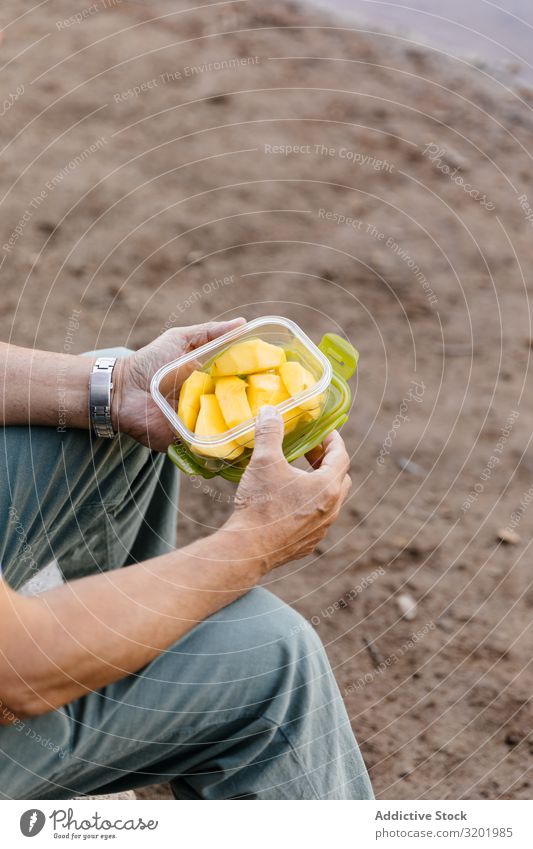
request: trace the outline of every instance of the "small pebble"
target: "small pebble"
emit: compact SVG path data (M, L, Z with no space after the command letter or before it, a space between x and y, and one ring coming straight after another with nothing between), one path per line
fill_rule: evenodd
M125 791L120 793L114 794L106 794L98 796L89 796L75 797L75 799L79 801L88 800L125 800L136 801L136 795L134 791Z
M513 545L518 545L521 541L521 537L515 531L508 528L503 528L498 531L497 536L499 540L506 544Z
M427 471L422 467L418 464L403 457L399 457L397 461L397 465L404 471L415 476L420 477L426 477Z
M186 255L185 259L188 264L197 262L204 257L203 251L198 250L192 250Z
M417 611L417 604L414 598L408 594L401 594L397 599L397 606L404 619L410 621L416 618Z
M468 171L470 168L470 161L454 148L446 147L442 156L442 157L449 165L462 171Z

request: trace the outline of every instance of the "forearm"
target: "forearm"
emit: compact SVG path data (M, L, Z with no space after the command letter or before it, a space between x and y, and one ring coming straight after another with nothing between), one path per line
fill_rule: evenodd
M60 427L88 428L88 388L90 375L94 362L93 358L33 350L0 343L0 397L2 401L0 412L0 424L5 426L26 424Z
M259 581L266 568L262 556L249 554L254 543L240 532L223 529L212 536L185 548L137 565L72 582L36 598L19 600L17 615L3 629L4 662L2 666L2 696L16 714L29 715L43 713L138 670L182 637L198 623L245 593Z

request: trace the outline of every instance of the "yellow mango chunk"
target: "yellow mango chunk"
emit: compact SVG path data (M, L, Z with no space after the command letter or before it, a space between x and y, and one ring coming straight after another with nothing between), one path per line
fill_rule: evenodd
M235 440L236 443L244 448L253 448L255 444L255 428L248 432L244 435L236 437Z
M313 375L298 362L293 361L282 364L279 371L281 379L290 395L294 396L309 389L315 385L316 381ZM300 406L302 410L317 414L311 417L318 418L324 395L321 395L306 401L301 402Z
M315 420L319 417L320 413L320 406L318 406L312 410L302 411L301 420L303 422L308 423ZM319 396L322 397L324 396Z
M197 370L192 372L183 385L180 392L178 406L178 415L187 428L194 431L200 408L200 399L202 395L214 392L214 382L209 374Z
M252 418L252 413L247 396L247 387L245 381L237 377L236 376L219 378L216 383L215 394L228 430Z
M291 361L284 364L280 368L280 376L289 394L293 396L298 394L306 389L305 369L299 362Z
M273 373L265 373L261 374L250 374L247 380L248 387L247 392L248 399L252 414L256 416L260 407L267 405L276 405L290 398L290 396L281 380L280 375Z
M301 404L301 409L308 412L311 419L315 419L319 417L324 400L324 394L320 394L314 398ZM304 377L306 385L306 389L310 388L316 384L316 380L309 370L304 369Z
M282 403L291 397L287 391L279 375L270 373L265 373L261 374L252 374L247 378L248 388L247 393L250 407L254 416L256 416L260 408L265 405L277 405ZM301 412L300 408L295 408L283 414L285 425L285 433L287 434L293 431L298 424Z
M296 407L287 412L283 414L283 418L285 423L285 434L287 435L292 432L301 421L302 414L303 410L299 407Z
M226 376L245 375L279 368L286 360L285 352L281 347L270 344L260 339L254 339L234 344L220 355L211 367L211 375L218 378Z
M227 426L215 394L203 394L200 399L200 408L196 424L195 432L197 436L202 437L215 436L226 432ZM215 446L191 446L195 452L206 456L229 460L234 460L245 450L234 441L228 441L221 445Z

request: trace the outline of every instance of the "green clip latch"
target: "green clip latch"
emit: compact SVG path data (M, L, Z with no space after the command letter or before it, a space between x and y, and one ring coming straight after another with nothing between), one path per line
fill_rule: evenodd
M318 347L327 357L330 361L336 374L347 380L353 375L357 367L359 356L358 351L346 340L334 333L327 333L322 339Z

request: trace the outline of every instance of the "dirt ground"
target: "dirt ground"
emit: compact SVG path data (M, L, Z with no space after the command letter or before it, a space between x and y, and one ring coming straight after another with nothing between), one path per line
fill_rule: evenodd
M343 432L351 454L355 491L318 557L290 565L271 577L267 586L301 612L324 640L379 798L530 798L533 755L531 696L532 611L530 538L533 528L530 294L533 241L527 202L533 206L533 90L516 90L482 70L384 35L364 35L321 14L282 3L230 2L188 11L183 0L145 4L99 0L76 21L67 0L36 5L4 0L1 8L3 84L1 130L0 336L23 345L77 352L112 345L141 346L171 324L189 324L218 316L283 314L297 321L317 342L330 329L344 334L361 352L351 417ZM179 539L187 543L222 523L231 509L232 484L183 481ZM397 604L402 593L417 600L415 619L403 619ZM498 540L502 527L519 535L510 545Z

